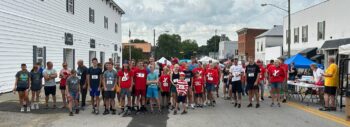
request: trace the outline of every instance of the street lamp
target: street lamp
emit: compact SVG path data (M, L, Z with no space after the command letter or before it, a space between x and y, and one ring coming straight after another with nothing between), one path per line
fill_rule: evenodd
M291 10L290 5L290 0L288 0L288 10L280 7L276 5L272 4L268 4L268 3L261 4L262 7L270 5L271 6L287 12L288 14L288 36L287 40L288 48L288 52L287 54L289 59L291 55L291 48L290 50L291 40L291 12L290 14Z
M154 38L153 42L154 40L153 44L154 48L153 49L153 57L156 57L156 38L155 40L156 34L156 29L153 30L154 34ZM169 32L167 29L166 31L162 31L161 33L168 33Z

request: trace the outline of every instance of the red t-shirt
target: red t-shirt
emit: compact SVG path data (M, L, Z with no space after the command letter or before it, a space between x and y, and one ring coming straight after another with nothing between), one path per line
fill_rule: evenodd
M147 72L145 68L143 69L142 70L137 68L138 69L135 69L134 73L134 77L135 89L140 90L146 90L147 76Z
M270 67L274 64L268 64L267 66L266 64L266 69L270 69L268 68Z
M164 92L169 92L170 91L170 87L171 83L170 75L166 74L167 75L161 75L160 79L159 80L159 81L161 85L161 90Z
M263 66L259 66L260 70L259 79L259 81L263 81L265 77L266 70Z
M219 79L219 74L217 70L218 69L207 69L205 73L206 78L206 82L211 83L217 85L218 85Z
M286 79L288 75L288 71L289 69L288 65L283 63L283 64L280 65L284 71L285 73L285 77Z
M200 77L198 78L194 78L192 86L194 86L195 92L195 93L199 94L197 93L203 93L204 79L205 78Z
M281 67L270 66L268 70L268 73L270 78L270 82L273 83L282 83L284 81L285 75L284 69Z
M200 75L204 78L205 77L204 73L205 75L205 71L204 68L194 68L192 71L194 75L195 75L198 71Z
M133 71L130 70L129 72L127 69L123 69L125 70L120 70L118 73L118 77L119 77L121 82L120 83L120 87L123 88L130 88L131 86L133 74Z
M59 74L63 76L60 81L60 86L66 86L66 82L68 78L70 75L70 71L68 70L63 69L59 72L61 73Z

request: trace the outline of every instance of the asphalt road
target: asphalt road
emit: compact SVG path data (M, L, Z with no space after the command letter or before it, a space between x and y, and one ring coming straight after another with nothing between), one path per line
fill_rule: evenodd
M29 113L23 113L19 112L20 107L18 106L17 96L10 93L0 95L0 127L66 127L70 126L77 127L97 127L101 126L116 127L180 127L229 127L282 127L341 127L346 126L347 123L343 124L334 120L318 116L307 111L302 110L290 104L282 104L282 107L270 107L270 99L261 102L261 108L246 108L247 101L243 101L242 109L234 108L232 104L228 101L218 98L216 107L208 107L201 109L189 109L189 113L185 115L173 115L169 110L164 110L162 114L149 114L125 116L115 115L109 115L103 116L102 114L98 115L91 114L91 106L79 114L72 117L68 115L68 111L65 109L47 109L33 110ZM340 116L341 112L340 112L333 116ZM243 100L248 100L245 96ZM60 107L61 103L57 106ZM41 100L45 100L42 97Z

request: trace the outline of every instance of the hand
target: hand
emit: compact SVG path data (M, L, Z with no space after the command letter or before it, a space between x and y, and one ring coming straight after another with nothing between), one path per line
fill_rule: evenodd
M256 82L255 81L254 86L257 86L259 84Z
M13 94L16 94L16 88L13 89Z

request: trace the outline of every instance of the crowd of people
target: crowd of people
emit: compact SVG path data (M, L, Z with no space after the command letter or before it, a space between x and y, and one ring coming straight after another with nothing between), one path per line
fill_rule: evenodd
M43 86L45 95L45 108L49 108L49 96L51 95L53 101L52 108L56 108L56 80L59 76L59 88L61 92L63 104L62 108L68 108L70 117L79 113L80 109L86 109L86 97L89 92L91 98L92 114L99 114L100 104L102 98L104 109L103 115L111 114L122 114L129 115L133 112L141 114L148 112L153 113L161 113L163 108L172 110L175 116L180 109L182 109L181 115L188 113L187 109L203 108L209 106L215 107L216 103L215 99L219 97L219 88L222 86L224 100L230 100L234 107L241 108L242 104L242 96L247 95L249 102L247 108L253 107L253 101L256 100L255 109L260 107L259 101L264 101L264 90L267 85L272 101L270 107L276 106L280 107L282 102L286 102L286 96L288 75L293 72L293 68L289 67L284 62L283 58L273 61L266 65L260 60L256 61L250 56L247 63L238 61L238 59L232 59L227 62L215 63L211 61L207 63L198 62L194 56L189 63L183 62L181 64L177 58L172 58L169 66L165 60L163 64L157 62L152 57L148 61L140 60L135 60L123 61L121 68L118 64L114 64L111 59L107 62L103 64L99 63L97 59L93 57L91 67L86 67L82 59L77 62L77 69L69 69L66 62L62 64L62 69L58 74L53 67L53 62L47 62L47 66L44 70L38 62L29 72L25 63L21 65L21 69L16 75L16 80L13 92L18 92L21 112L30 112L31 109L39 109L39 102L40 92ZM332 95L325 97L328 100L334 100L333 91L333 87L326 87L325 90L326 95ZM330 70L321 75L326 78L326 84L337 85L333 82L327 81L327 77L332 77L335 70ZM331 110L331 107L327 107L321 110ZM29 91L33 94L29 100ZM330 68L338 68L331 64ZM117 105L120 109L117 113Z

